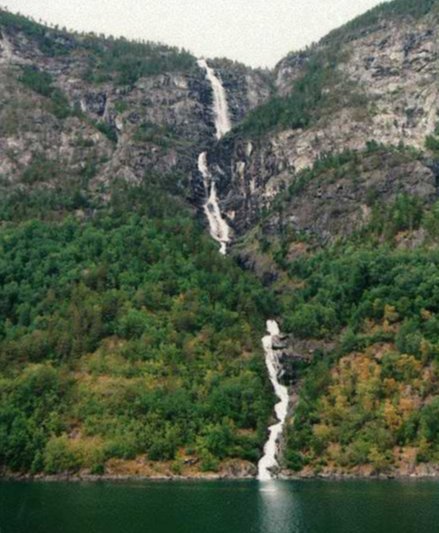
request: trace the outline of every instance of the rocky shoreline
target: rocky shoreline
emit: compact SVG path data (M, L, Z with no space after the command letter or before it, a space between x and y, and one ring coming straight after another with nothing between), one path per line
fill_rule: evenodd
M69 474L63 474L49 475L39 474L35 475L29 474L23 474L9 473L0 476L0 480L5 481L40 482L108 482L147 481L212 481L229 480L240 481L256 479L255 476L246 475L238 476L229 476L215 473L183 476L184 475L169 475L159 474L154 476L134 475L115 475Z
M400 472L365 474L364 475L348 473L322 473L310 475L304 474L300 474L298 475L281 473L279 479L283 480L298 481L314 480L339 481L343 481L356 480L360 481L371 480L383 480L381 481L398 480L403 481L408 480L439 479L439 468L435 471L427 471L410 473Z
M164 482L193 481L248 481L257 479L256 475L245 473L240 474L214 473L200 473L188 475L160 474L153 475L111 474L95 475L83 473L75 474L64 473L55 475L35 474L25 474L8 472L0 474L0 480L5 481L34 482L119 482L150 481ZM405 471L363 474L343 472L326 472L315 474L305 473L294 473L285 470L279 474L279 480L284 481L362 481L385 481L396 480L400 481L417 480L439 480L439 465L421 465L426 468L416 468L411 474Z

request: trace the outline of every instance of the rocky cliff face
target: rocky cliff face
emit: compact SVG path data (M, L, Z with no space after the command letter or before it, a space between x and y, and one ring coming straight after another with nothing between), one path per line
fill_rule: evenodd
M228 101L233 123L237 124L242 121L249 112L264 103L272 96L274 88L273 83L273 73L267 70L257 69L250 69L242 64L225 59L216 59L209 62L220 77L224 87L228 95Z
M31 40L19 33L11 34L3 31L0 43L0 71L3 102L1 113L3 154L1 164L1 172L15 182L35 156L60 161L73 173L90 160L95 167L94 182L107 184L111 180L119 178L136 182L152 171L163 173L173 171L183 156L182 143L189 149L209 132L205 123L203 101L209 97L201 74L195 68L193 74L166 73L139 79L133 86L117 86L110 82L92 84L83 79L88 57L80 50L64 56L49 57L40 52ZM23 86L19 82L23 65L50 74L54 84L65 96L72 116L55 117L48 106L47 98Z
M211 89L203 71L197 67L194 59L184 62L184 68L166 68L168 50L158 51L159 62L165 65L161 72L140 76L131 83L119 83L111 71L97 80L93 73L105 63L101 56L113 42L86 36L71 35L35 25L29 29L25 20L13 25L0 20L0 90L2 94L0 113L0 175L9 187L45 187L63 183L67 175L87 191L106 191L116 179L138 184L147 175L177 174L183 183L195 167L197 154L213 139L214 127L211 112ZM241 66L226 68L228 63L218 61L233 107L235 124L253 107L269 96L267 75ZM29 167L41 165L41 161L62 169L62 176L47 172L31 180L22 179ZM23 71L38 76L35 88L23 83ZM53 104L53 94L62 100L62 113ZM37 86L42 75L47 76L45 83L51 88Z
M381 19L373 31L361 32L349 40L335 43L327 40L305 52L291 55L280 62L275 71L275 85L278 96L294 98L295 84L306 76L308 67L316 57L321 57L323 65L333 73L325 79L322 88L322 105L306 128L279 127L258 136L237 133L233 138L225 140L211 156L224 173L221 183L222 206L238 236L247 232L257 223L263 211L271 208L278 194L295 184L305 170L327 155L349 150L363 152L369 140L387 146L403 145L424 151L426 137L434 131L439 118L439 54L437 15L431 13L415 22L412 18ZM311 231L321 240L346 234L369 220L370 212L366 204L367 191L372 187L385 202L403 191L418 196L428 203L437 196L435 173L425 159L414 157L410 163L407 158L396 161L394 157L386 155L382 161L372 161L367 156L362 167L340 180L335 176L301 187L299 192L284 199L282 207L288 223L295 231ZM271 214L271 227L279 229L280 213Z
M221 207L238 238L253 229L278 198L278 206L264 221L264 233L277 234L281 228L312 235L320 243L345 234L369 220L371 211L368 197L375 195L388 202L402 192L417 195L424 202L432 202L436 196L437 166L425 157L395 155L390 149L381 156L369 154L340 179L333 172L319 171L319 180L305 180L306 170L330 154L351 151L364 153L367 141L386 146L405 145L420 151L439 120L439 54L437 14L433 11L416 20L410 17L382 18L366 30L331 36L304 52L291 54L281 61L273 72L254 70L222 58L210 61L225 85L234 126L247 121L272 98L294 101L299 85L323 69L318 104L303 127L279 125L256 135L239 127L218 144L214 144L211 89L203 71L197 67L194 57L174 64L166 58L176 52L159 48L153 51L165 67L122 83L108 63L105 53L115 42L60 32L41 27L36 31L20 24L1 23L0 54L0 89L3 95L0 111L0 173L3 187L43 187L61 185L68 179L86 191L105 192L116 179L138 184L147 175L176 175L180 185L191 179L192 191L180 190L199 205L205 192L196 168L197 153L209 148L209 165L215 176ZM25 69L50 76L51 94L22 83ZM50 166L64 169L62 173L47 170Z

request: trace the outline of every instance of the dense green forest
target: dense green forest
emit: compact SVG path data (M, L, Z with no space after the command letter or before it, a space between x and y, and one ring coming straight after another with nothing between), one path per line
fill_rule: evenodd
M366 467L374 473L389 473L392 467L412 463L437 462L439 458L439 427L437 423L439 384L439 251L439 204L426 205L413 195L399 194L392 203L382 204L379 197L370 196L371 215L368 224L347 238L337 240L324 248L318 248L291 261L286 260L289 247L300 236L286 233L280 243L261 243L266 253L272 255L277 265L287 276L282 294L283 328L297 339L315 339L320 344L310 365L297 364L297 371L302 380L299 402L287 432L286 465L295 471L308 467L313 473L326 470L351 472ZM397 159L426 157L404 147L390 148L370 143L363 153L347 151L327 156L299 176L297 181L279 200L284 202L298 194L313 180L327 180L348 175L371 154L390 150ZM422 243L416 246L401 245L407 237L415 234L422 236Z
M370 210L369 222L350 235L336 238L322 246L312 233L298 233L284 224L272 240L264 233L264 225L270 226L272 218L287 209L289 201L309 197L309 186L316 182L321 185L359 176L363 168L395 168L408 162L422 161L436 169L436 132L426 139L426 153L402 145L395 147L368 142L362 151L347 150L322 156L312 167L299 172L294 181L276 200L261 222L257 235L259 252L276 267L278 280L275 285L282 311L282 329L293 336L297 352L311 340L315 346L311 363L293 362L299 386L299 400L286 431L284 465L292 470L313 473L391 473L393 468L426 463L437 463L439 459L439 401L439 291L439 203L428 203L413 195L401 193L387 203L372 189L363 197ZM292 259L290 253L297 244L302 245L302 253Z
M185 456L197 457L201 470L216 469L222 459L232 457L254 461L258 460L272 406L271 389L266 379L260 341L265 316L275 308L270 295L249 275L244 274L231 260L220 257L216 248L181 203L147 186L114 193L111 205L82 221L70 216L57 223L32 218L3 224L0 231L0 462L11 470L54 473L86 468L95 473L103 473L106 461L112 458L129 459L145 454L151 460L171 460L177 473Z
M300 401L289 429L286 459L290 468L299 469L309 464L317 470L329 466L348 468L371 463L375 472L385 472L398 461L397 448L413 448L416 462L437 462L439 455L438 396L439 392L439 323L437 316L439 309L439 253L437 249L399 250L384 246L351 246L335 247L307 260L300 260L291 265L291 275L305 282L304 289L295 294L294 311L286 314L285 327L301 338L339 339L336 351L317 353L313 363L305 372ZM438 236L437 207L429 221Z

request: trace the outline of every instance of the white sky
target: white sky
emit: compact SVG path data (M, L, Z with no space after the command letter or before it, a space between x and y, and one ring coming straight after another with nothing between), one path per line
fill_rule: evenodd
M73 29L158 41L187 48L196 55L209 57L224 56L255 66L272 66L290 51L302 48L359 14L380 3L380 0L0 0L1 4L10 10Z

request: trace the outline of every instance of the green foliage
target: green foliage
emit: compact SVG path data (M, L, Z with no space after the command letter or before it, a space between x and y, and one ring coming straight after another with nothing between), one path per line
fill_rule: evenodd
M49 474L57 474L59 473L76 471L80 465L79 459L72 450L70 446L68 437L64 435L53 438L49 440L45 448L44 455L44 471Z
M273 128L291 128L295 129L307 127L311 123L315 111L324 106L326 98L323 92L324 87L332 81L335 75L334 65L324 57L317 56L311 58L306 68L305 74L296 82L290 95L286 97L274 97L248 114L237 130L246 135L262 135Z
M43 96L49 97L52 95L53 89L52 85L53 81L51 75L45 72L43 72L34 67L30 66L23 66L23 72L19 79L22 83L34 91Z
M361 174L366 163L368 167L377 168L382 167L384 157L388 160L388 164L396 166L407 161L421 159L422 153L403 145L396 146L384 145L373 140L366 142L364 150L360 151L347 149L340 152L324 153L315 161L312 167L301 170L288 188L287 193L278 197L276 204L277 209L278 204L300 194L311 181L316 180L320 182L334 180L339 180L344 178L355 179L355 175ZM366 198L368 205L372 206L377 203L379 199L376 193L372 188ZM416 202L416 199L406 198L406 202Z
M111 125L106 122L102 121L100 121L95 123L96 128L102 133L111 141L115 143L117 143L118 138L117 135L115 128Z
M23 183L31 185L40 182L48 182L58 177L60 172L59 164L57 162L48 160L44 155L37 154L33 159L31 164L24 170L22 177Z
M19 79L23 84L39 94L50 99L49 111L53 113L57 118L62 119L66 118L72 113L66 96L57 88L53 86L53 81L51 76L48 72L43 72L32 66L25 66L22 68L23 72Z
M322 467L351 470L368 465L376 473L387 473L397 462L391 451L399 446L417 450L417 462L435 462L439 456L439 441L435 426L435 412L431 399L438 395L437 376L439 360L439 325L436 317L438 310L439 254L435 245L439 238L439 217L437 205L423 207L415 196L399 195L391 205L381 206L377 197L371 200L372 222L349 241L332 246L311 256L304 256L290 264L284 265L297 288L291 296L284 296L285 313L284 329L302 338L321 338L335 342L338 347L323 359L318 356L306 371L302 371L303 383L292 426L288 430L285 463L293 470L300 470L309 464L317 473ZM423 227L430 246L398 251L393 245L399 232L410 232ZM340 155L341 167L333 156L317 165L338 174L356 157L355 153ZM318 169L308 171L308 179L319 179ZM375 145L367 149L379 153L381 148Z
M200 454L201 456L201 471L204 472L215 472L217 471L219 467L219 463L218 459L216 459L214 455L210 453L206 450L202 450Z
M285 316L285 327L287 331L293 331L295 335L301 338L325 336L332 332L338 325L336 310L318 303L312 303L303 305L292 313Z
M439 139L435 136L432 135L427 137L426 142L426 148L436 154L439 154Z
M424 215L422 224L428 234L430 239L437 242L439 238L439 202L436 202Z
M433 135L431 135L427 136L425 144L426 148L432 152L435 157L439 157L439 122L436 127Z
M236 132L247 136L260 136L274 129L295 129L308 127L326 114L334 113L339 107L351 106L363 110L367 102L359 87L351 84L346 80L340 83L340 74L337 70L337 66L343 60L344 54L343 45L363 34L373 32L381 20L397 16L408 16L420 18L439 6L438 0L396 0L388 3L381 4L342 27L332 32L321 41L321 45L318 49L312 48L305 52L306 60L302 75L294 84L288 96L284 97L275 96L248 114Z
M350 150L345 150L339 153L323 154L316 160L312 168L308 168L301 171L293 183L289 186L288 191L289 196L292 197L300 193L311 180L318 178L320 174L334 169L337 173L337 177L342 177L350 171L353 165L354 167L361 158L360 153ZM368 145L366 153L370 153L376 149L374 144Z
M139 127L137 131L134 136L134 140L138 142L150 142L158 145L164 148L168 148L177 142L177 140L174 134L169 128L148 122L143 122Z
M331 325L348 326L357 332L365 319L382 319L385 314L386 306L393 306L400 315L408 319L418 317L422 309L427 309L433 312L439 310L435 299L436 291L435 287L439 274L439 257L437 251L396 251L383 247L373 250L360 250L348 247L343 250L336 248L321 253L309 259L300 259L291 265L291 274L305 281L305 288L297 292L293 315L298 317L303 313L310 316L310 321L324 328L329 316L337 318ZM296 332L294 321L285 323L290 326L290 330L300 335L300 329ZM311 311L316 305L321 310L319 315ZM434 334L431 338L434 342L439 341ZM318 326L311 327L314 333Z
M265 317L276 307L273 299L251 276L243 273L230 259L219 256L215 246L185 210L153 181L143 188L114 191L112 203L89 219L66 218L56 223L32 220L3 225L0 234L0 397L0 463L14 470L57 472L85 469L100 472L109 458L131 459L143 453L152 460L173 461L181 448L197 448L203 469L216 469L220 460L232 456L257 461L265 437L264 430L272 408L271 389L267 382L258 332L263 330ZM44 162L29 175L41 175Z
M53 431L62 431L63 425L60 418L63 404L70 388L70 383L65 378L61 372L46 364L30 365L24 368L20 374L10 378L2 377L0 381L0 393L1 397L0 412L0 462L15 470L39 470L43 469L42 458L48 434Z
M75 44L71 37L67 40L66 35L56 29L51 29L34 21L30 18L18 14L14 14L0 8L0 28L10 31L22 32L29 38L35 40L42 53L51 56L64 55L71 51Z
M195 59L189 52L173 47L169 47L148 42L137 42L129 41L123 38L117 39L110 38L105 40L92 36L87 36L83 41L83 45L92 56L92 63L86 74L88 81L100 82L112 80L121 85L133 85L139 78L159 74L164 72L185 71L192 69L195 64Z
M292 470L299 470L309 463L316 469L329 465L349 469L364 465L371 465L375 473L387 472L396 461L390 452L396 445L419 448L419 461L435 461L439 450L439 439L434 419L436 411L428 399L439 394L436 377L439 361L439 323L436 317L438 312L439 256L437 249L396 250L382 246L368 248L357 244L334 246L310 258L302 258L291 265L291 276L302 281L303 288L297 291L289 305L292 310L286 312L284 328L301 337L322 337L340 342L331 356L318 357L302 376L304 380L293 424L288 431L288 443L285 461ZM409 218L403 218L402 226L407 226Z
M241 124L235 130L236 134L242 134L246 136L261 136L272 130L281 129L298 129L307 128L321 119L332 116L339 109L349 107L364 111L367 107L367 99L366 95L359 86L344 78L338 65L346 59L346 51L340 46L326 46L316 49L307 50L304 54L304 64L301 75L293 84L287 96L275 96L271 98L264 104L249 112Z
M111 80L122 85L131 85L142 77L177 71L188 71L195 67L195 58L188 52L178 48L150 42L129 41L123 38L107 38L90 34L71 34L66 31L55 28L49 28L21 15L15 15L0 8L0 27L9 32L22 32L29 38L35 41L42 53L51 56L62 55L70 53L74 50L85 50L90 58L89 67L84 74L84 78L97 83Z
M0 197L0 219L3 221L20 221L25 220L30 217L40 218L46 220L59 220L59 218L68 214L77 209L85 208L91 206L91 201L89 197L78 183L73 182L68 185L65 183L52 183L50 188L46 187L34 187L30 190L16 189L12 191L8 191ZM36 179L32 184L38 183L40 179L44 180L47 175L40 172L42 166L34 167L32 162L29 169L24 171L26 177L30 171L31 179ZM58 174L59 169L55 168L55 172ZM50 164L49 169L54 169Z
M376 202L374 206L370 223L367 227L366 232L381 235L387 240L395 236L398 232L405 231L412 231L420 227L423 217L424 211L422 202L418 197L405 194L399 194L395 200L387 209L383 209L382 203Z

